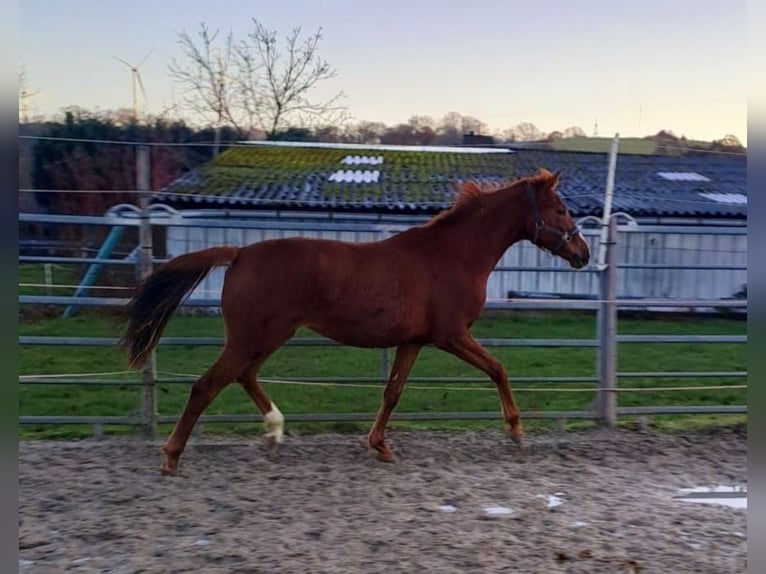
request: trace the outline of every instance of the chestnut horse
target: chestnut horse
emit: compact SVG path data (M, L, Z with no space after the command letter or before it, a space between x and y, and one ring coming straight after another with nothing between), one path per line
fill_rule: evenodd
M468 332L485 304L487 278L508 247L524 239L562 258L578 270L589 263L589 247L556 191L560 174L541 169L538 173L490 190L471 182L461 186L454 205L426 222L384 240L361 243L295 237L263 241L243 247L219 246L177 256L156 269L140 286L128 306L129 322L121 343L127 349L130 366L140 368L146 361L176 307L215 266L227 266L220 304L225 324L225 345L215 363L192 385L185 408L163 448L162 473L175 474L188 439L200 415L228 383L238 381L263 415L268 438L275 447L282 439L284 417L259 384L257 374L263 363L303 325L344 345L371 348L396 347L395 358L377 416L367 438L368 447L382 461L394 461L394 453L385 441L385 428L421 348L429 344L454 355L486 373L496 385L509 435L521 447L523 428L505 369Z

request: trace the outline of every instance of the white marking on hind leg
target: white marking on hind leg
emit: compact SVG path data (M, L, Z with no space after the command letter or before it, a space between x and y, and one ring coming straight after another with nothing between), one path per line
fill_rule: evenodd
M264 424L267 432L265 436L270 439L276 444L278 444L282 442L284 431L284 416L274 403L271 401L271 409L264 417Z

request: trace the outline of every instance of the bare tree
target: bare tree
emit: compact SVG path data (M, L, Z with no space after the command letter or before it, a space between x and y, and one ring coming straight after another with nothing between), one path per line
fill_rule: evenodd
M539 129L536 125L530 122L522 122L507 130L506 135L513 141L522 142L539 141L545 138L546 134Z
M170 74L185 88L183 102L185 107L197 114L202 120L219 126L223 123L227 123L238 129L242 129L243 117L237 105L240 81L234 73L235 66L233 60L235 56L233 37L231 31L222 41L220 46L217 42L219 31L211 32L206 25L201 23L197 42L185 30L178 34L178 41L186 61L179 63L174 57L169 67Z
M412 126L417 132L424 129L429 129L435 132L436 130L436 123L434 119L430 116L426 115L413 115L408 119L408 124Z
M228 123L236 128L251 131L260 128L273 137L277 132L290 126L311 127L339 126L348 117L346 109L341 103L344 94L340 92L324 101L311 99L313 89L322 81L334 78L338 72L319 55L318 47L322 36L321 28L306 39L301 41L301 27L294 28L286 38L284 49L278 47L276 34L253 18L254 28L243 41L235 42L230 32L220 48L216 44L218 32L212 33L202 24L197 43L184 31L178 36L186 61L184 66L174 60L170 68L171 74L187 88L189 106L204 117L213 116L214 121Z
M436 143L441 144L456 144L460 142L464 133L463 128L463 116L457 112L452 111L444 115L438 124L437 133L437 138Z
M442 144L457 144L461 142L464 135L472 132L476 134L486 133L487 127L485 123L471 116L465 116L453 111L444 115L438 124L435 143Z
M352 143L377 144L381 143L381 138L388 128L383 122L378 122L363 121L355 125L346 125L345 130L345 140Z
M469 116L462 116L462 124L463 134L472 132L476 134L483 134L487 132L487 125L483 122L475 117Z
M713 140L713 144L718 144L724 148L730 148L745 149L738 137L732 134L726 134L722 139L718 140Z
M577 126L572 126L567 128L563 132L563 137L566 138L583 137L587 137L585 131L581 128Z
M261 69L263 73L253 82L245 87L249 108L259 120L262 128L272 135L289 124L305 126L318 125L338 125L348 118L345 106L339 104L344 95L341 91L323 102L310 100L311 91L321 82L336 77L337 71L319 55L318 46L322 36L321 28L304 40L300 40L301 28L296 26L286 38L284 53L280 53L275 32L268 29L253 18L255 28L248 36L249 40L239 44L238 53L245 72Z

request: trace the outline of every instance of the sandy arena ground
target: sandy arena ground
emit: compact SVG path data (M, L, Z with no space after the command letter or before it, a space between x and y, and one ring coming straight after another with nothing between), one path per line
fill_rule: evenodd
M388 440L400 459L394 464L379 463L364 451L364 435L287 436L277 455L267 455L262 438L193 438L181 460L179 477L160 476L160 440L114 439L73 442L22 442L19 447L20 489L19 571L27 573L87 572L136 573L348 573L619 572L730 573L746 571L746 510L676 500L680 488L718 485L747 486L746 428L675 435L627 431L610 434L604 431L528 436L528 450L523 456L501 430L457 433L389 430Z

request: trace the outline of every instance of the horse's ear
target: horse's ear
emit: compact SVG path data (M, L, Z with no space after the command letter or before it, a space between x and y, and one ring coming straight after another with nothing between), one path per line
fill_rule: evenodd
M540 168L538 174L538 180L542 189L547 190L554 190L559 182L561 171L560 169L552 173L552 172L544 168Z

